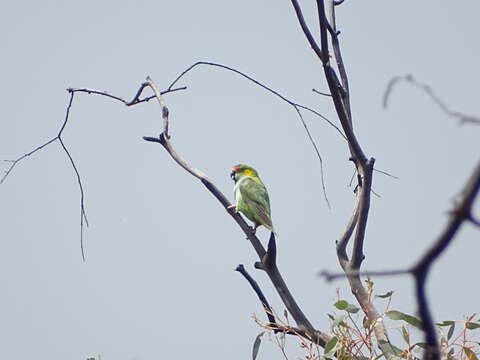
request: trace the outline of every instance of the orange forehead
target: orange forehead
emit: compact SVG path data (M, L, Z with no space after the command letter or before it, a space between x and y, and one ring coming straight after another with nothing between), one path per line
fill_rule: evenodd
M248 176L252 175L253 173L254 172L250 169L243 169L239 166L235 166L231 168L232 171L236 173L242 173Z

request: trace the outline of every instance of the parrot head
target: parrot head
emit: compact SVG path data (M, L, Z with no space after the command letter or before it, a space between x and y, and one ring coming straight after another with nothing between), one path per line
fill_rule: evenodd
M245 176L250 177L258 178L258 174L256 170L253 168L247 165L243 164L238 164L231 168L231 172L230 177L236 182Z

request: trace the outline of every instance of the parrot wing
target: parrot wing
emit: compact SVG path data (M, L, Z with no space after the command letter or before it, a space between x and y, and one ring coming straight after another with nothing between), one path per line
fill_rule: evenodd
M273 228L270 213L270 206L269 197L266 189L264 185L255 181L254 179L249 178L245 178L240 185L239 189L242 197L245 202L256 216L261 222L265 226L271 230Z

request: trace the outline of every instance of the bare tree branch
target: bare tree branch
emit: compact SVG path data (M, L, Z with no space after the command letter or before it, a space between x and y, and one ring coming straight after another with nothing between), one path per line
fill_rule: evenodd
M314 88L313 87L312 91L320 95L324 96L331 97L331 94L326 93L322 92L319 91Z
M235 271L241 273L249 283L259 299L266 313L269 323L268 325L275 325L276 323L275 317L272 309L268 302L268 301L257 283L246 270L243 265L244 264L240 264L236 267ZM278 332L278 329L275 329L274 332Z
M428 360L440 360L440 352L434 322L430 312L425 290L426 280L431 266L446 249L453 240L463 223L472 221L472 216L473 206L480 190L480 160L477 165L460 194L461 199L457 200L453 210L450 213L450 217L444 229L432 245L412 267L406 269L379 271L365 271L353 270L343 273L331 273L327 271L322 271L319 275L325 277L329 282L337 279L346 277L349 279L353 276L388 276L410 274L414 276L416 287L416 293L419 310L419 314L422 321L425 333L425 341L428 346L425 357Z
M471 218L471 214L474 201L480 189L480 161L461 192L462 199L455 205L445 228L435 242L412 268L412 272L416 280L416 292L419 309L419 314L424 325L425 339L428 346L426 353L426 360L440 359L440 353L436 331L427 300L425 290L425 282L432 264L445 250L454 238L463 223Z
M139 104L145 102L147 102L155 97L155 95L149 96L142 99L139 98L143 90L143 87L140 87L134 97L129 101L125 100L122 98L111 94L107 92L93 89L85 88L72 88L66 89L71 93L77 92L81 92L89 94L101 95L107 97L117 100L123 103L127 106L131 106ZM174 88L170 88L161 92L162 95L173 92L184 90L188 88L185 86L182 87Z
M317 274L319 275L317 276L324 277L327 282L331 282L339 279L346 278L349 276L363 276L372 277L395 276L400 275L411 274L411 269L406 269L404 270L395 270L373 271L367 271L369 270L361 271L352 271L348 273L343 272L339 273L330 272L326 270L323 270Z
M480 221L477 219L472 215L471 215L469 219L470 222L474 225L478 227L480 227Z
M373 305L358 275L352 275L351 271L358 272L364 258L363 251L363 246L370 205L370 197L373 174L374 158L367 159L353 130L351 115L348 80L341 54L335 26L334 0L327 0L330 6L330 23L328 22L325 10L324 0L316 0L320 29L321 50L315 50L318 46L313 38L309 29L305 22L302 12L296 0L291 0L299 22L304 33L322 64L333 103L347 140L352 159L358 173L358 184L356 188L356 202L353 212L341 237L337 243L337 255L342 269L348 274L348 278L352 292L369 320L374 326L375 335L379 344L389 343L387 331L378 312ZM328 38L329 33L331 38L337 66L340 72L341 83L330 63L329 45ZM354 241L351 259L347 256L346 248L355 230ZM396 356L390 352L382 351L388 360L392 359Z
M435 94L435 93L428 85L421 83L414 79L412 75L407 75L403 76L397 76L391 79L388 84L383 97L383 107L387 108L390 97L392 92L395 85L401 82L406 82L410 84L419 89L429 96L436 105L449 117L457 119L460 125L467 124L467 123L480 125L480 117L469 115L463 114L463 113L451 110L442 99Z
M17 164L26 158L43 149L54 142L58 140L62 148L69 160L75 173L80 192L80 243L82 258L85 262L85 254L83 244L83 230L84 224L88 227L88 220L86 214L84 201L85 197L84 190L79 172L75 163L62 138L62 135L68 121L70 110L71 109L74 96L74 92L71 92L70 99L67 108L65 118L56 136L27 153L14 160L5 160L11 163L11 166L9 167L0 181L1 185L10 174Z
M297 0L291 0L291 2L293 6L298 20L303 32L309 43L311 47L318 57L323 63L323 59L325 59L325 56L315 40L308 27L303 16L303 14L299 4Z
M353 123L352 118L350 104L350 92L348 78L342 56L336 27L335 6L340 5L334 1L329 1L329 10L330 16L329 23L331 31L330 32L332 43L332 47L334 51L334 55L336 60L337 67L339 71L342 83L342 91L343 101L348 114L348 118L350 119L350 126L353 127ZM344 1L342 0L340 4Z
M72 167L75 173L80 193L80 244L82 259L85 262L86 261L84 248L84 223L88 228L88 221L85 209L85 194L84 189L79 171L62 137L63 132L68 122L71 108L73 103L74 96L76 92L80 92L105 96L121 102L128 106L135 105L139 103L146 102L155 97L155 95L142 99L138 99L143 90L143 86L137 92L134 98L129 102L117 96L112 95L107 92L92 89L82 88L70 88L66 90L70 93L70 99L68 103L64 120L57 135L46 142L14 160L3 160L12 164L10 166L5 172L3 176L0 180L0 185L3 183L17 165L23 160L48 146L52 143L58 140L61 147L67 156ZM186 87L179 88L170 88L161 92L163 94L186 89Z
M244 220L239 213L234 210L234 207L215 185L209 180L205 174L189 165L174 149L170 141L172 135L165 133L168 129L169 119L168 117L169 113L162 96L151 79L147 78L147 81L143 84L153 89L161 107L161 111L164 122L164 126L163 131L158 138L152 137L143 137L146 141L158 143L162 145L172 158L176 162L185 170L192 175L200 180L207 188L219 201L240 227L256 251L262 265L261 268L266 272L286 307L296 322L300 330L306 333L312 341L322 346L329 340L329 336L315 329L297 304L284 281L278 269L275 259L276 248L275 247L275 238L272 232L269 244L269 249L267 253L260 241L250 227Z

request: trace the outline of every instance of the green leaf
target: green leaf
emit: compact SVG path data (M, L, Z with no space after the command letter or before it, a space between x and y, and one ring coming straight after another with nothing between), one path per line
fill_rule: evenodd
M348 304L348 306L346 310L348 312L353 314L357 313L360 309L360 308L352 304Z
M410 338L409 333L405 326L403 325L402 324L401 333L402 331L402 336L406 344L410 344Z
M341 310L346 310L348 308L349 304L347 301L343 300L340 300L338 301L333 305L338 309Z
M455 323L453 323L450 327L447 334L447 339L450 340L454 333L455 327Z
M401 312L395 310L391 310L387 312L386 313L385 315L392 320L403 320L404 314Z
M356 306L347 302L346 300L339 300L333 305L339 310L341 310L346 311L350 313L357 313L360 309Z
M426 349L427 347L427 343L423 342L418 342L415 344L414 345L419 347L423 349Z
M452 321L444 321L440 323L435 324L438 326L444 327L449 326L455 325L453 324L456 322Z
M379 346L382 351L385 355L386 358L388 358L387 354L398 356L402 353L402 350L396 347L387 341L386 340L383 340L379 341Z
M474 322L466 322L465 325L466 328L471 330L474 329L480 328L480 323Z
M380 298L387 298L391 297L394 292L395 291L390 291L386 293L381 295L375 295L375 297Z
M422 329L423 327L421 320L411 315L406 314L399 311L393 310L386 312L386 316L392 320L402 320L413 326L418 327L416 328Z
M326 356L335 349L335 347L338 341L338 338L335 336L334 336L327 342L325 346L324 351L325 356Z
M466 347L463 347L463 350L469 360L478 360L478 358L474 351Z
M423 329L423 324L421 320L416 317L409 315L405 314L405 316L404 320L411 325L416 327L420 329Z
M263 336L264 332L260 332L262 333L258 334L254 342L252 352L252 360L255 360L258 354L259 349L261 344L261 337Z

